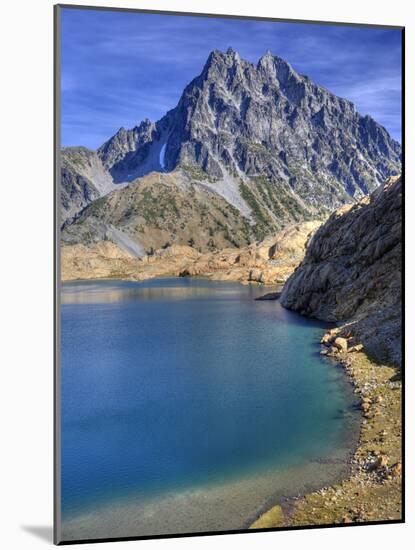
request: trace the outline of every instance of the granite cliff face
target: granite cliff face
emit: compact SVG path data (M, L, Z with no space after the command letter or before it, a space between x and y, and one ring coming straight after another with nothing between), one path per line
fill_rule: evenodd
M353 206L345 206L334 212L315 234L309 244L304 259L285 285L281 298L282 305L305 315L328 321L337 322L348 325L372 355L382 361L390 361L399 365L401 358L401 279L402 257L402 177L391 177L382 186Z
M131 131L121 130L98 150L98 155L118 180L140 176L151 170L172 170L181 164L197 165L212 178L262 176L274 181L276 185L286 183L308 201L322 203L330 207L345 201L345 196L358 197L368 193L399 168L401 151L398 143L391 139L386 130L368 116L361 116L350 101L338 97L299 74L284 60L268 52L255 65L241 59L237 52L230 49L225 53L215 50L210 55L200 75L186 87L177 106L155 124L145 121Z
M262 229L262 236L287 223L280 221L282 210L289 210L290 223L318 216L340 205L357 199L374 189L389 176L400 172L401 147L389 135L385 129L368 116L360 116L351 102L336 96L297 72L284 60L268 52L255 65L242 59L230 48L226 53L215 50L210 55L201 73L185 88L177 106L155 123L145 120L131 130L121 129L96 151L75 148L63 151L62 176L64 219L70 220L89 203L120 185L125 185L152 172L169 172L183 170L192 175L196 184L210 188Z

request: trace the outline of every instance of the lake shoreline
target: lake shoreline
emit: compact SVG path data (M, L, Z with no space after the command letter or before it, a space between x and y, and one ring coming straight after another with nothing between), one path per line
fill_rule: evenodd
M255 282L274 284L283 284L303 259L306 243L314 232L321 224L322 220L292 224L263 240L244 246L232 246L208 250L198 249L188 244L169 244L137 258L110 241L101 241L87 245L66 243L61 249L61 278L65 281L72 281L82 279L99 279L103 278L140 281L158 277L201 276L214 280L235 281L244 283Z
M237 480L211 486L201 487L165 496L160 499L139 504L127 501L104 505L97 509L63 520L62 525L63 540L67 541L88 538L107 538L113 536L146 536L192 534L211 532L231 531L236 533L250 529L256 518L275 506L287 506L298 498L318 489L326 483L335 484L346 478L350 472L350 461L353 454L351 448L345 457L335 455L322 457L303 465L288 467L284 470L278 469L274 472L264 472ZM218 525L218 518L214 511L220 502L220 509L226 509L226 515L220 518L223 523ZM294 480L298 485L297 489L290 490Z
M396 368L374 363L363 350L356 353L339 353L336 362L344 370L356 393L360 397L361 425L358 443L350 458L349 467L349 475L340 481L310 492L286 499L262 514L250 525L250 529L270 529L314 525L326 526L337 524L363 523L369 521L402 521L402 486L401 479L402 463L401 448L402 426L401 395L402 387L399 372ZM395 396L398 390L400 399Z
M282 289L283 284L282 280L278 281L274 281L266 279L265 281L254 279L249 280L247 277L242 277L240 272L235 270L227 271L220 271L204 272L196 275L184 274L181 271L170 269L162 273L156 272L152 272L151 270L145 271L140 274L140 278L120 273L116 273L112 276L93 277L87 278L83 277L65 278L61 278L61 284L81 282L117 281L141 283L155 279L181 278L198 279L203 279L213 281L232 282L244 285L254 284L259 286L268 287L278 287Z
M344 432L339 445L331 449L328 453L316 454L303 463L298 455L284 467L269 473L260 470L250 478L238 479L234 482L226 480L221 486L211 487L197 487L196 490L174 495L164 503L156 503L146 510L144 506L127 501L114 503L114 507L102 505L96 511L84 512L79 516L71 518L67 516L63 524L65 540L75 540L81 538L107 538L115 532L122 536L149 536L159 534L189 533L227 530L238 531L249 528L258 516L274 505L308 493L317 490L324 485L338 483L349 475L351 458L357 443L359 429L357 415L352 409L354 400L349 380L342 372L333 379L345 386L338 391L350 393L347 401L350 405L340 413L345 416ZM318 355L318 345L314 343L312 353ZM331 367L327 364L321 366L324 370ZM148 520L149 514L153 518L149 524ZM321 357L320 362L329 363ZM216 511L217 503L222 503ZM296 459L300 461L296 467ZM319 334L324 333L324 327ZM111 526L108 532L107 524Z

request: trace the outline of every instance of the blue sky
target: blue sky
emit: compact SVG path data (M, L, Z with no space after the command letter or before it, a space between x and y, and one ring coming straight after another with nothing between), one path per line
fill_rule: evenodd
M226 50L230 46L241 54L242 58L255 63L267 49L290 62L296 70L340 96L352 100L361 114L369 114L386 128L394 138L400 141L401 123L401 34L399 30L229 19L172 16L126 12L83 10L62 8L62 145L84 145L91 148L97 148L121 127L131 128L147 117L155 121L176 105L186 84L200 73L210 51L214 49Z

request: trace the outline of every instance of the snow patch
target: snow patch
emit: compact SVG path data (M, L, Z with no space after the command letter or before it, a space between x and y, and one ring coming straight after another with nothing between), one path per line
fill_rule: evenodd
M166 143L164 143L161 148L160 151L159 158L159 162L162 169L164 171L166 170L165 159Z

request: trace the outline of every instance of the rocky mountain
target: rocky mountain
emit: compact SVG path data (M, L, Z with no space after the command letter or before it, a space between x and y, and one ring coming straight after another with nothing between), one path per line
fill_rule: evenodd
M102 163L96 152L83 147L67 147L62 150L61 157L61 223L71 219L86 206L98 198L108 193L117 188L111 176L105 168Z
M181 164L197 165L210 177L219 180L228 177L263 176L277 184L285 182L301 196L309 201L331 205L345 200L344 194L354 197L366 194L399 169L401 152L399 144L390 138L386 130L368 116L361 116L350 101L338 97L299 74L284 60L268 52L254 65L241 59L237 52L230 49L225 53L215 50L210 55L200 75L186 87L177 106L154 125L148 119L132 130L122 129L98 150L98 154L116 181L141 176L153 170L171 171Z
M313 217L362 196L377 187L387 177L400 171L401 146L390 137L385 129L368 116L361 116L350 101L338 97L294 70L288 62L268 52L255 65L242 59L230 48L226 53L215 50L210 54L202 71L185 89L176 107L155 123L145 120L131 130L121 129L95 152L80 148L64 150L62 156L63 218L70 220L89 203L120 185L125 185L152 172L173 172L181 170L193 175L196 185L210 189L237 209L240 214L269 232L287 222L281 220L280 212L291 202L291 222Z
M342 207L331 215L310 240L304 259L285 285L280 302L288 308L318 319L346 324L361 341L372 355L382 361L390 361L399 364L401 360L401 305L402 235L402 177L391 177L380 187L356 204Z

